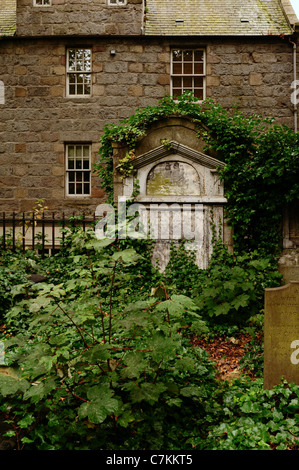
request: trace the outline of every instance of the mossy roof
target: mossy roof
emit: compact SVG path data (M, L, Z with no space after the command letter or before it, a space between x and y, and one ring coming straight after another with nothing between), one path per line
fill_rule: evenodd
M153 35L188 36L193 35L208 36L217 36L236 35L240 36L261 35L283 35L292 33L292 29L288 18L297 20L289 0L146 0L146 18L145 35ZM16 0L0 0L0 36L13 36L16 31Z
M0 0L0 36L13 36L16 31L16 0Z
M292 28L281 3L292 5L287 0L176 0L146 0L146 9L145 35L193 36L248 36L283 35L292 34Z

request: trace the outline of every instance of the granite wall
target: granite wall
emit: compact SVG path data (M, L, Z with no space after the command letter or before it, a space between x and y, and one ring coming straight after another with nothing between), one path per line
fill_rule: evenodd
M4 99L0 105L0 204L3 211L17 211L30 210L37 199L45 199L50 210L87 209L92 212L105 198L97 176L93 175L91 197L71 198L65 195L65 143L76 142L90 143L92 147L92 160L96 161L102 132L106 123L116 123L132 114L139 108L157 104L158 100L170 91L170 52L172 47L204 47L206 51L206 95L230 110L236 106L246 114L254 113L274 116L280 124L294 125L291 84L293 80L293 46L284 38L227 39L205 38L198 39L152 38L142 36L131 38L88 36L63 38L2 38L0 50L0 80L4 85ZM92 97L78 98L66 97L66 51L68 47L90 47L92 51ZM30 1L21 0L18 5L25 10ZM53 0L53 9L68 7ZM140 7L139 3L132 3L131 7Z

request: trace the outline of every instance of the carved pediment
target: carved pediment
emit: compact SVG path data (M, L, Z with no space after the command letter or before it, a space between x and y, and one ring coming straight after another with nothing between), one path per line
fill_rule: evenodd
M222 168L226 165L221 161L177 142L175 141L169 141L166 145L162 145L144 154L139 156L132 162L135 169L137 170L148 165L159 161L169 156L170 155L175 154L186 159L210 169L211 170L217 170L217 168Z

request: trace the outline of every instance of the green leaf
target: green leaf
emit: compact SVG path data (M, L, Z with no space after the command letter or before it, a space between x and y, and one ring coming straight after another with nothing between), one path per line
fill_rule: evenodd
M165 384L159 382L157 383L143 383L138 386L134 383L128 384L125 388L129 390L131 399L133 403L139 403L143 401L150 402L148 403L153 404L158 401L160 396L163 392L167 390L167 388Z
M104 384L97 386L92 387L88 390L87 397L90 402L84 403L79 407L78 414L79 418L87 417L92 423L97 424L104 422L106 418L112 414L117 413L119 406L119 401L112 397L113 393L108 384Z
M29 387L29 383L26 380L13 378L14 377L0 375L0 394L5 397L10 395L14 395L21 392L22 393Z
M230 303L226 302L223 303L214 307L213 315L217 316L222 315L226 315L231 310L231 306Z
M56 388L56 384L55 379L51 378L36 384L31 384L30 388L28 388L24 394L24 399L29 399L34 403L36 403L43 399L47 399L46 398L52 390Z
M107 349L111 346L107 344L95 344L97 345L93 346L82 354L81 358L79 358L79 362L84 361L82 362L86 361L90 363L97 363L100 361L104 361L108 359L109 359L110 355L109 349Z
M136 352L128 353L125 358L124 361L125 368L121 370L121 376L124 378L134 378L139 377L142 372L148 370L148 363L144 358L144 353L138 351L134 351Z
M120 260L127 264L136 263L141 257L133 248L129 248L115 253L112 255L112 259L115 261L119 261Z
M242 294L235 298L236 299L232 301L232 306L237 310L241 307L246 307L250 298L250 296L246 294Z
M18 422L18 426L20 426L22 428L26 428L30 426L35 420L35 418L32 414L28 414L19 421Z

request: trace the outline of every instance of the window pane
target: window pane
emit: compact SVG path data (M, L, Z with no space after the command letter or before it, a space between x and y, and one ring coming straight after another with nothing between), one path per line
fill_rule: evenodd
M76 186L76 194L82 194L82 185L81 183L77 183Z
M72 73L70 74L69 75L69 83L71 84L75 84L76 82L76 74Z
M87 71L91 71L91 51L89 50L85 50L84 53L84 70Z
M74 146L68 146L68 157L74 157Z
M69 194L73 195L74 193L75 195L75 187L74 183L70 183L69 186Z
M173 87L178 88L176 87L181 87L181 79L182 81L181 77L174 77L173 80Z
M203 90L201 89L195 89L194 92L194 96L200 100L203 100Z
M203 62L203 51L196 50L195 52L194 50L194 60L197 61Z
M173 61L180 61L181 63L182 59L182 51L180 50L174 50L172 55L173 57Z
M87 183L85 182L89 183L90 176L89 172L84 172L84 182Z
M83 95L83 85L77 85L77 95Z
M193 60L193 51L191 50L185 50L184 53L184 62L187 61L192 62Z
M184 77L183 80L183 86L184 88L189 87L193 88L192 87L192 81L193 81L192 77Z
M74 160L68 160L68 169L74 169Z
M203 87L203 77L195 77L194 80L194 86L197 87Z
M74 182L75 180L75 172L69 172L69 180L70 182Z
M76 167L77 171L79 168L81 171L82 167L82 163L81 158L80 160L76 160Z
M182 64L178 63L174 63L173 66L173 74L182 74Z
M83 163L83 169L88 170L89 168L89 160L85 160L84 158Z
M75 57L76 59L76 54L75 50L69 50L68 70L69 69L71 71L75 71L76 69L76 62Z
M84 95L90 95L90 85L84 85Z
M173 95L176 96L181 96L182 92L182 89L180 88L173 88Z
M197 74L203 74L203 63L195 63L194 66L194 73Z
M192 74L193 72L193 64L191 63L184 63L184 74Z
M89 153L90 147L88 146L83 146L83 156L89 159L89 155L90 151Z
M84 194L87 195L90 193L90 184L88 183L84 183Z
M79 158L77 157L81 158L82 154L82 146L78 145L76 147L76 157Z

